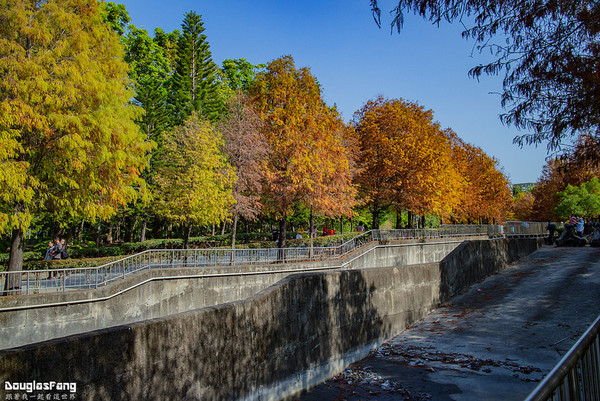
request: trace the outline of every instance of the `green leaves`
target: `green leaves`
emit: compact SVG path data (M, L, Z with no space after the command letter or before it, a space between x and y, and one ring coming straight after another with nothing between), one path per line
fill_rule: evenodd
M203 33L204 29L201 16L192 11L185 14L182 26L182 32L178 39L177 46L177 61L172 83L172 97L170 102L172 106L176 124L180 124L194 111L200 112L210 120L216 120L225 106L218 95L218 86L216 80L217 67L212 58L208 41Z
M560 199L555 209L555 213L565 220L571 216L581 216L587 218L600 215L600 180L595 177L588 181L583 183L578 187L568 185L565 190L557 193L557 195Z
M243 58L238 59L227 59L223 61L219 76L222 82L226 84L234 92L238 90L245 92L254 84L255 80L256 74L265 68L266 64L253 65Z

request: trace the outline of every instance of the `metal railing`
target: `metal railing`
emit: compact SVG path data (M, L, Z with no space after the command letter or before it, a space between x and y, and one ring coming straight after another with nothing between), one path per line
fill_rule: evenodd
M526 401L544 401L548 400L559 401L595 401L600 400L600 315L572 348L526 399Z
M504 226L504 234L507 236L543 236L547 235L547 228L546 230L547 223L541 222L512 221L508 221Z
M291 263L330 260L339 258L371 241L441 238L462 236L491 235L501 233L503 226L473 225L446 225L436 229L372 230L361 234L339 245L320 247L301 246L290 248L230 249L159 249L149 250L97 267L5 272L0 272L0 292L4 295L31 294L68 291L97 288L128 276L142 270L157 268L196 267L211 267L279 263Z

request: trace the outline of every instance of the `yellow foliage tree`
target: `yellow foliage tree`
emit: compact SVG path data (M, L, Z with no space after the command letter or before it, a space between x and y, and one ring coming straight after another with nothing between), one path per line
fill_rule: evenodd
M133 199L144 185L138 174L147 166L148 147L133 121L139 110L128 102L134 95L128 90L127 67L122 58L122 48L115 33L102 21L99 2L95 0L50 0L42 2L19 0L0 0L0 155L0 232L13 232L9 270L21 270L23 234L37 215L51 212L58 219L65 219L69 216L83 216L89 219L110 217L118 207Z
M234 170L227 162L226 158L222 152L223 142L221 135L210 123L194 112L182 125L164 135L163 149L154 179L157 185L157 204L161 215L173 222L184 226L184 240L183 247L186 249L193 224L204 225L219 223L227 218L228 210L235 201L232 194L232 190L237 178Z

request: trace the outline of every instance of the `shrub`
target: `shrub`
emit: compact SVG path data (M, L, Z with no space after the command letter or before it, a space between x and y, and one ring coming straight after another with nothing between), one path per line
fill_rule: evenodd
M24 252L24 256L23 257L24 261L40 259L43 259L43 257L45 253L45 250L44 253L36 252ZM9 260L10 254L8 253L0 253L0 265L7 265Z
M54 260L50 261L38 260L29 260L24 262L23 266L23 270L42 270L53 269L76 268L100 266L111 262L120 259L120 256L110 256L110 257L78 259ZM6 271L6 265L0 265L0 271Z

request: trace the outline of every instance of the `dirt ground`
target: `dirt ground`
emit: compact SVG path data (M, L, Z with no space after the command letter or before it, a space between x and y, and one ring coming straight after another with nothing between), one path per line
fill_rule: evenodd
M346 368L342 373L298 397L297 401L352 400L452 400L457 401L478 400L523 400L537 385L540 380L554 367L600 313L600 248L566 248L544 247L519 263L475 286L433 312L416 324L385 343L362 360Z

